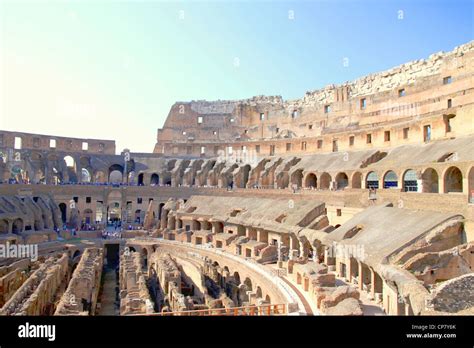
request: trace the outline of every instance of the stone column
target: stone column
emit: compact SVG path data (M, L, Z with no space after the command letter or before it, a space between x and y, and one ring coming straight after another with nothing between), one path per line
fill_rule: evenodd
M371 293L373 298L375 298L375 273L373 269L371 268L369 268L371 273Z

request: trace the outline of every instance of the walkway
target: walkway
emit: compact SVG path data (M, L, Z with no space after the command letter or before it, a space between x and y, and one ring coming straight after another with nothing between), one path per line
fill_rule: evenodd
M302 294L298 288L287 279L284 277L280 277L283 281L291 287L293 291L297 294L301 301L304 307L304 309L307 314L307 315L312 316L314 315L313 308L312 310L311 306L304 295Z
M369 299L367 295L368 295L366 291L360 291L359 289L360 296L360 300L362 304L362 309L364 317L365 316L385 316L386 314L382 308L374 301ZM341 286L346 285L354 287L355 285L347 282L343 279L338 277L337 279L336 277L336 286Z
M115 307L116 292L115 289L117 285L116 273L114 269L106 267L104 270L104 280L102 292L100 300L100 304L101 306L98 315L119 315L119 311Z

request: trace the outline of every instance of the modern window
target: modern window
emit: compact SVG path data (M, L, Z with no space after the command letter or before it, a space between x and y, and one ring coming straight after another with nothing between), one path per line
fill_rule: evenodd
M354 136L350 136L349 139L349 146L353 146L354 144L355 138Z
M198 124L202 124L203 122L203 117L202 116L198 116L197 120Z
M82 142L82 149L83 151L87 151L88 149L88 143L86 142Z
M367 134L366 137L366 142L367 144L371 144L372 142L372 136L371 134Z
M398 96L401 97L405 96L406 94L406 90L404 89L399 89L398 92Z
M384 140L385 142L389 142L390 140L390 131L385 131L384 134Z
M331 109L330 105L325 105L324 108L324 113L328 113L332 110Z
M366 98L362 98L361 100L360 98L360 109L363 110L366 108Z
M444 85L449 84L452 82L452 77L450 76L445 77L443 79L443 83Z
M323 140L317 140L317 148L320 149L322 148L323 144Z

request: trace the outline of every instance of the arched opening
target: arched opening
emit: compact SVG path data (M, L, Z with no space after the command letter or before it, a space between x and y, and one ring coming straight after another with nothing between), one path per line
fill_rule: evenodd
M265 302L269 303L270 304L271 303L271 299L269 295L266 295L265 298Z
M394 171L390 170L385 175L383 179L383 187L384 189L397 188L398 186L398 177Z
M114 170L110 172L109 178L109 182L112 183L121 183L122 181L122 174L121 172L117 170Z
M138 176L138 183L137 181L138 186L144 186L144 173L140 173Z
M427 193L439 193L439 178L438 174L436 170L432 168L428 168L423 172L422 177L422 192Z
M135 212L135 216L134 220L136 223L140 223L141 221L141 210L139 209L138 208Z
M75 170L76 167L74 158L72 156L68 155L64 157L64 161L65 161L67 167L72 168Z
M84 213L84 220L83 220L85 224L89 224L93 223L93 211L90 209L85 209L83 215Z
M352 177L352 188L357 189L363 188L362 187L362 174L359 172L355 172Z
M253 290L252 283L250 278L246 277L244 281L244 283L246 286L248 291L252 291Z
M158 174L154 173L151 176L150 180L150 184L151 186L155 186L159 185L159 178Z
M107 178L104 172L100 170L95 173L95 177L94 181L97 183L105 183L107 180Z
M107 221L111 223L121 221L121 217L122 211L120 206L120 202L112 202L108 205L107 210Z
M300 170L296 170L291 176L291 183L292 185L296 185L298 188L302 187L303 171L302 169L298 169Z
M337 190L341 190L348 186L349 182L347 174L346 174L342 172L336 175L336 188Z
M66 164L66 168L69 179L68 181L72 183L77 183L76 166L76 164L74 158L71 156L69 155L64 157L64 160Z
M463 179L462 174L459 168L453 166L449 168L446 172L444 176L444 179L445 193L455 192L456 193L461 192L462 194L463 190Z
M6 220L0 220L0 233L8 233L8 221Z
M128 177L128 182L129 184L133 184L135 179L135 170L134 172L133 170L129 172Z
M163 208L165 204L166 203L160 203L158 209L158 219L161 219Z
M263 296L262 290L260 286L257 286L256 293L256 297L258 298L262 298Z
M310 173L306 176L305 183L305 187L308 188L316 188L317 186L317 178L315 174L314 173Z
M417 176L416 171L412 169L409 169L404 173L403 178L403 191L408 192L416 192L418 191L418 187Z
M143 268L146 269L148 265L148 250L145 248L142 249L143 264Z
M67 218L67 207L65 203L61 203L60 202L59 207L61 214L61 220L65 225Z
M366 188L371 188L378 189L379 187L379 181L378 176L376 172L372 171L373 172L369 172L366 179Z
M329 189L331 184L332 179L330 175L328 173L324 172L320 177L320 188L323 189Z
M240 285L241 281L240 280L240 276L238 272L234 272L233 277L237 285Z
M21 233L23 230L23 220L21 219L17 219L15 220L14 220L12 228L12 233L17 234Z
M115 164L109 167L109 182L112 183L121 183L123 179L123 168L122 166L118 164Z
M90 183L91 181L91 175L88 169L84 168L82 168L81 173L81 181L86 183Z
M468 185L469 193L468 191L469 199L469 203L474 204L474 167L472 167L469 172L468 175Z

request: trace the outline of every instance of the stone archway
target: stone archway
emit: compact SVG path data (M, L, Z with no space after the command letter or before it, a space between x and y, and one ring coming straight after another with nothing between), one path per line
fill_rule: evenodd
M317 186L317 178L315 174L313 173L308 173L305 179L305 183L304 187L307 188L316 188Z
M336 189L340 190L343 189L349 185L349 182L347 174L343 172L341 172L337 174L335 179L336 181Z
M463 177L460 169L454 166L448 168L445 173L444 176L444 192L447 193L455 192L458 193L462 193L463 191Z
M425 193L439 193L439 178L438 174L436 170L432 168L427 168L422 174L422 192Z
M320 188L323 189L328 189L331 187L331 183L332 179L330 175L327 173L325 172L321 174L320 179Z
M355 172L352 176L352 188L357 189L363 188L362 187L362 174L359 172Z

